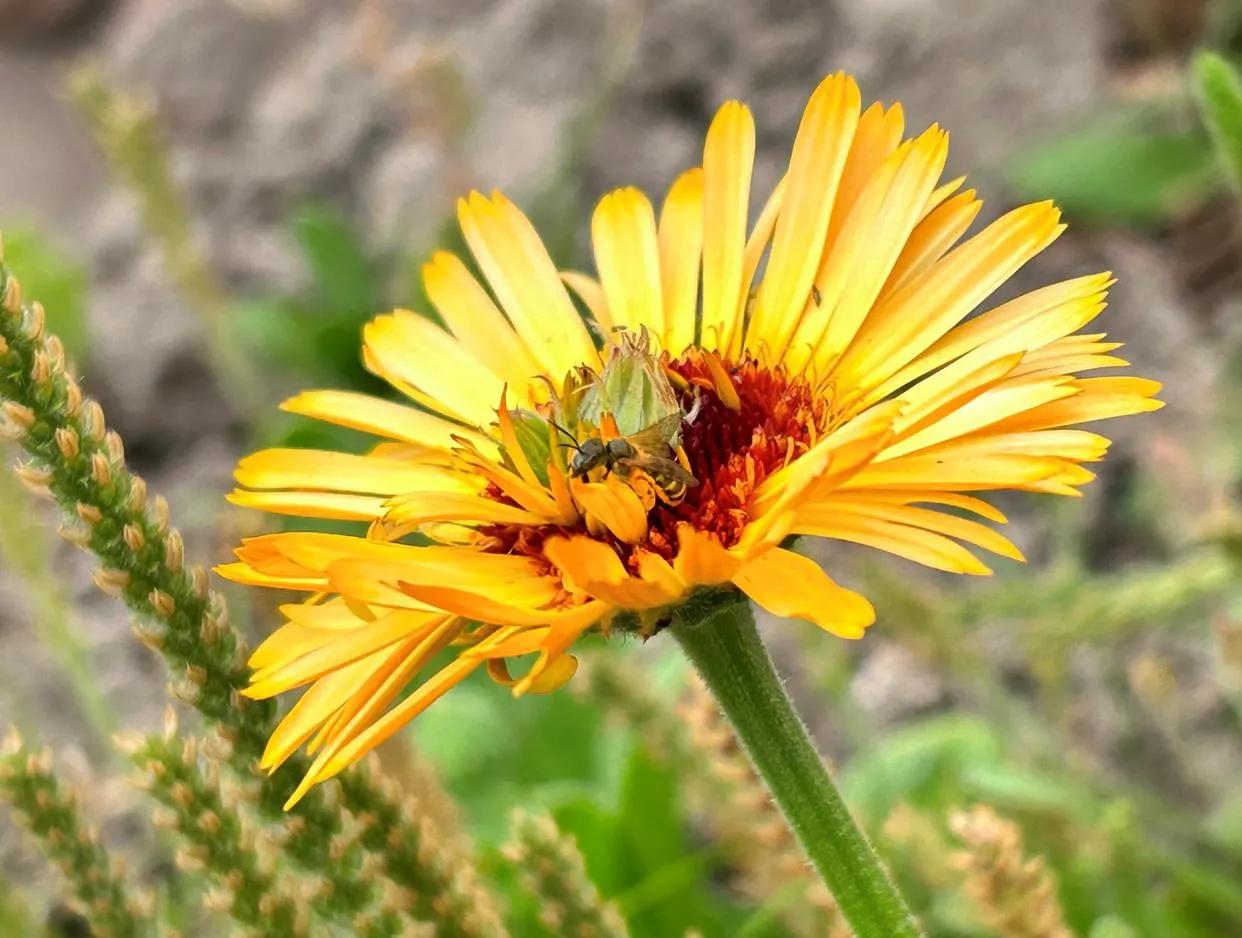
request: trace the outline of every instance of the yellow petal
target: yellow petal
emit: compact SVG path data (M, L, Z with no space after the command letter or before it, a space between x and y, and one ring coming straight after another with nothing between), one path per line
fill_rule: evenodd
M529 691L536 694L545 694L553 692L563 686L577 672L578 660L573 655L562 655L545 670L538 679L532 682ZM508 670L507 662L501 657L496 656L493 650L488 656L487 667L489 677L502 686L511 687L518 683L518 679L511 676Z
M637 331L645 327L654 338L664 336L665 322L660 275L660 261L655 216L651 204L642 192L634 188L626 188L609 193L599 203L592 218L591 229L596 264L613 325Z
M703 308L700 343L706 349L729 351L731 346L742 299L743 257L745 248L750 187L755 147L755 127L750 111L739 102L731 101L721 107L709 128L705 144L703 163Z
M940 338L1030 259L1050 244L1063 230L1056 207L1047 202L1029 205L1010 212L953 251L870 312L834 373L840 388L867 390L881 383Z
M485 645L476 645L461 651L464 656L476 656L491 661L503 658L524 656L538 651L544 644L551 630L550 626L535 626L512 629L509 637L498 643L489 643Z
M895 103L886 109L878 102L868 107L860 117L852 140L849 154L838 186L825 245L825 256L834 249L841 232L862 192L872 177L900 144L904 128L904 114L901 104Z
M332 777L389 737L477 667L480 662L463 659L459 659L443 669L380 719L375 719L409 680L426 662L431 654L443 647L443 641L427 639L383 683L337 731L335 741L328 743L316 758L307 774L283 807L287 810L297 803L314 784Z
M319 592L327 588L328 584L326 577L309 575L300 575L260 572L245 562L217 564L213 569L216 574L225 579L241 585L255 586L300 591Z
M1111 441L1099 435L1083 430L1054 429L1034 431L995 433L990 428L981 432L953 440L925 450L922 454L951 459L968 459L975 455L1008 453L1016 455L1047 456L1078 462L1099 461L1106 453Z
M873 462L841 485L843 489L885 488L919 490L930 488L955 492L1010 488L1019 488L1055 475L1064 469L1064 462L1054 458L986 452L969 459L945 459L932 450L881 462Z
M983 204L973 189L945 201L922 219L911 233L896 262L878 300L883 300L944 256L966 232L977 216Z
M390 495L414 489L442 489L448 491L478 490L466 478L442 467L410 461L321 450L275 448L260 451L242 458L234 472L239 485L253 489L298 489L384 495Z
M466 625L458 619L448 619L438 628L420 640L411 640L398 646L391 657L384 658L373 672L369 673L321 730L310 747L320 751L320 762L327 759L364 726L372 722L401 692L421 669L461 634ZM317 766L314 762L306 778L313 778Z
M1033 323L1051 320L1066 335L1084 326L1103 310L1110 274L1104 273L1062 282L1030 292L958 325L889 379L877 387L869 399L879 399L971 350L987 345Z
M996 432L1021 432L1048 429L1120 416L1157 410L1165 405L1152 397L1162 388L1159 382L1133 377L1075 379L1074 384L1081 392L1072 397L1046 404L1005 420L995 426Z
M799 522L795 525L812 524L834 514L863 517L915 527L957 539L1014 560L1021 561L1025 559L1016 546L998 532L977 522L941 512L911 505L897 505L867 500L864 496L854 503L836 502L821 506L804 506L799 512Z
M923 529L856 515L824 513L816 513L800 518L794 529L796 533L826 537L855 543L885 551L923 565L949 572L974 575L990 575L992 571L968 550L949 538Z
M503 380L483 364L474 352L435 324L409 311L397 310L390 314L377 317L364 327L364 342L369 356L367 360L377 373L400 389L405 383L421 391L434 408L476 426L482 426L490 421L504 384Z
M753 317L747 336L747 348L756 348L762 343L776 345L769 338L790 334L808 296L820 261L837 186L845 165L859 117L860 93L853 79L841 73L826 78L813 93L803 115L793 147L784 194L785 207L777 222L768 265L757 295Z
M733 582L759 605L778 616L804 619L837 636L852 639L861 637L866 628L875 621L875 610L866 598L833 582L819 565L805 556L778 547L770 549L747 561L733 577Z
M554 692L566 684L575 674L578 668L578 660L574 655L564 654L549 662L540 672L537 678L533 679L527 688L527 692L535 694L546 694Z
M258 492L243 490L236 490L227 496L228 501L241 507L251 508L277 514L334 520L357 521L371 521L385 516L385 497L329 492L306 492L298 491Z
M882 461L924 449L998 423L1012 416L1035 409L1049 402L1076 395L1080 391L1069 379L1055 376L1050 378L1040 377L1010 379L993 386L944 414L934 422L888 447L877 459Z
M348 699L366 696L369 684L382 682L402 660L407 658L417 643L408 642L354 662L319 680L305 692L272 733L259 763L261 770L271 771L279 767L320 728L344 707Z
M665 322L663 346L671 355L677 356L695 341L700 260L703 238L703 174L701 168L694 168L680 175L669 191L661 210L658 228L658 237Z
M812 488L835 488L857 473L888 445L893 436L893 425L903 411L904 403L898 400L883 402L840 426L815 444L810 450L770 476L759 486L753 511L764 514L787 497L788 492L809 492Z
M947 157L949 137L935 125L916 140L905 143L882 164L867 183L814 278L819 297L809 302L795 332L784 332L775 348L783 349L786 342L790 344L791 367L801 367L810 357L822 369L837 359L854 338L873 306L919 217L923 205L939 177Z
M276 557L284 558L306 570L325 571L332 564L342 560L352 559L385 563L402 563L420 567L451 571L458 576L499 577L522 576L538 568L530 559L522 556L494 554L452 547L421 546L380 542L347 535L312 532L282 532L246 539L238 552L241 559Z
M328 567L328 573L337 591L350 595L359 595L350 588L370 581L399 585L403 590L410 584L450 587L485 593L507 603L529 608L547 606L559 597L559 584L546 574L545 566L534 559L520 555L483 554L460 548L442 548L445 553L460 555L460 562L444 561L430 552L437 549L414 547L412 555L391 561L363 558L334 560ZM485 558L507 562L482 564L476 561Z
M839 500L847 502L867 501L868 503L901 505L923 503L944 505L968 511L999 524L1008 523L1005 515L989 503L974 497L954 493L911 490L849 490L828 495L823 501L814 504L834 505Z
M1056 365L1063 348L1072 360L1084 349L1089 355L1095 346L1080 342L1078 337L1061 338L1091 321L1103 307L1103 303L1093 300L1063 305L1040 316L1013 323L1009 328L903 392L901 396L911 405L906 416L912 426L933 409L928 398L952 396L955 386L964 388L970 384L980 388L985 383L978 377L1002 359L1013 361L1011 377L1034 376L1054 376L1069 373L1053 367L1041 369L1040 364Z
M564 289L554 265L537 233L527 218L504 196L496 192L491 199L473 192L469 198L458 201L458 215L463 233L481 269L506 313L544 374L558 381L578 364L597 364L598 358L586 328Z
M449 450L455 447L454 436L465 437L485 452L496 450L494 442L483 434L435 415L406 406L355 392L326 390L304 392L285 401L280 407L285 411L322 420L338 425L438 450Z
M523 341L517 334L487 293L457 256L445 251L436 251L422 269L423 282L428 298L453 335L493 373L507 382L525 398L529 397L527 389L540 370Z
M371 655L401 641L424 638L445 621L444 614L411 610L396 610L359 629L335 633L334 639L282 663L260 670L251 676L251 685L244 690L245 695L256 699L265 699L310 682L357 660Z
M549 522L568 525L574 523L578 516L571 500L564 498L559 490L562 479L558 480L554 467L549 466L549 488L545 488L532 474L532 482L525 479L488 458L475 454L464 454L462 458L473 472L495 485L506 496L510 498L523 508ZM516 438L509 440L508 446L517 446Z
M924 209L923 220L929 216L955 193L966 180L966 176L960 176L939 186L928 199Z
M584 273L577 271L562 271L560 275L562 280L579 298L591 313L602 334L606 335L612 331L615 325L603 289L598 280Z
M584 633L612 611L608 604L603 602L591 602L566 612L554 621L545 638L540 650L539 656L532 668L514 687L514 696L520 696L535 687L536 683L541 681L547 671L552 670L554 681L556 664L563 655Z
M990 354L970 353L938 371L902 393L901 399L907 404L902 413L894 422L895 439L899 440L911 436L951 414L965 404L998 385L1013 373L1022 360L1022 353L1016 353L991 359ZM988 353L990 349L979 349L978 353Z
M746 334L746 327L756 294L751 290L752 283L771 241L784 204L787 177L782 177L767 199L747 239L743 257L743 274L739 291L738 319L733 339L728 349L720 348L719 353L735 359L739 356ZM761 342L754 350L757 356L763 354L765 346Z
M292 623L315 629L354 629L366 624L367 620L361 618L338 597L325 601L317 601L309 600L305 602L281 604L279 611ZM255 667L261 666L252 658L250 664Z
M293 623L286 623L271 634L254 650L247 661L247 665L253 670L258 670L292 660L329 643L340 636L340 630L329 630ZM362 620L354 620L360 625Z

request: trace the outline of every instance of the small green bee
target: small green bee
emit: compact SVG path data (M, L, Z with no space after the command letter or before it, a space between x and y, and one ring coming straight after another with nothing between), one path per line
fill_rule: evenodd
M620 330L603 372L586 386L576 412L577 422L596 427L596 433L581 441L557 425L570 441L567 445L576 450L569 467L570 477L582 477L600 466L628 480L639 472L649 478L664 501L677 505L685 496L687 489L699 483L676 458L683 422L693 420L697 407L687 416L665 371L651 351L649 337L645 329L636 334ZM605 441L599 429L609 416L615 422L617 435Z

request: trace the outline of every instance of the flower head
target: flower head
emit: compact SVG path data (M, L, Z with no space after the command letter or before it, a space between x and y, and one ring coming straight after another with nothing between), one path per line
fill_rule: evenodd
M867 599L835 583L819 565L781 545L793 534L862 543L944 571L988 573L972 547L1020 560L1016 547L978 518L1003 523L1000 513L972 493L1000 488L1075 495L1109 441L1071 425L1158 408L1156 383L1133 377L1079 377L1079 373L1125 365L1101 333L1080 333L1105 307L1108 273L1067 280L989 308L988 296L1064 230L1050 202L1019 207L967 238L981 203L959 180L940 185L949 138L936 126L905 142L901 107L861 109L856 82L841 73L825 79L809 99L785 174L752 223L749 214L755 135L751 113L736 101L723 105L708 131L701 165L677 178L659 211L635 188L604 196L590 222L597 277L557 270L528 219L505 196L472 194L457 205L460 225L481 278L460 257L440 252L423 269L426 292L444 325L403 309L376 318L364 332L364 363L412 404L335 391L308 391L284 403L287 410L373 434L383 440L364 455L302 450L264 450L241 461L235 502L278 513L368 522L366 537L290 532L248 539L221 573L240 582L307 593L308 600L281 607L287 622L254 652L251 697L264 698L309 685L272 737L262 764L272 770L304 743L316 757L300 791L346 768L478 668L520 693L552 691L574 674L570 648L585 632L625 626L650 634L694 591L737 589L777 615L803 618L840 637L859 638L875 616ZM406 696L401 694L441 651L452 646L457 656Z

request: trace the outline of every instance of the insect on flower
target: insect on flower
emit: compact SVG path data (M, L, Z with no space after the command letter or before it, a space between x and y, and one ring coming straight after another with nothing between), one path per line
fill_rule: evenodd
M591 435L581 441L555 420L552 425L567 437L575 454L568 468L570 478L583 478L597 469L620 475L648 503L655 496L671 506L680 503L689 488L699 484L687 467L679 443L683 423L693 423L702 401L696 397L689 411L685 413L668 375L650 349L650 339L644 327L636 338L619 329L619 341L611 347L611 357L602 374L580 388L584 402L578 407L564 407L560 410L575 412L579 420L590 418L597 424Z
M1110 274L1082 275L997 304L990 296L1065 229L1052 203L1023 205L968 235L982 202L958 180L941 184L949 137L936 125L905 141L901 106L863 105L854 79L837 73L811 94L784 175L753 220L749 212L756 126L747 107L729 101L710 123L700 164L676 179L659 209L632 187L605 195L590 220L596 275L557 269L528 219L505 196L474 193L458 202L458 221L482 278L452 253L438 252L422 270L426 294L444 326L403 309L375 318L363 332L363 362L415 406L350 392L310 390L284 403L285 410L373 434L378 442L364 453L276 449L250 455L238 465L236 503L288 515L362 522L357 536L293 530L247 539L220 573L239 582L303 594L280 608L286 622L254 651L249 696L262 699L307 688L274 732L261 763L270 772L303 745L315 758L292 801L376 747L477 669L519 694L553 691L575 674L574 643L588 632L632 628L651 635L694 593L740 593L778 616L803 619L838 637L859 639L876 618L870 602L788 545L794 535L853 542L944 571L987 574L976 549L1020 560L1018 548L984 521L1006 520L980 493L1005 489L1071 495L1094 477L1083 465L1103 458L1110 441L1078 424L1156 409L1156 381L1083 373L1126 366L1103 332L1081 332L1105 310Z

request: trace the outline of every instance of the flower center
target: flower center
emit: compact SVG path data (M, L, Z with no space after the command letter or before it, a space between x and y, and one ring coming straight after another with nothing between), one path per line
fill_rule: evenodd
M792 377L784 367L768 368L749 356L724 367L724 373L737 398L726 402L719 392L706 355L696 350L668 364L670 371L684 378L690 387L679 391L685 412L690 413L697 392L700 413L682 429L682 446L698 486L689 489L683 502L674 506L658 504L650 514L646 547L670 559L677 552L676 529L682 521L717 536L724 547L734 546L748 522L757 487L770 475L804 453L823 432L829 420L829 401L801 374Z
M603 534L630 568L635 549L648 550L671 560L678 552L677 529L683 522L716 536L725 548L735 545L749 521L757 489L769 476L806 452L828 427L831 401L802 374L792 375L782 366L768 367L749 355L731 364L695 348L677 359L662 358L662 365L674 379L673 385L683 413L689 418L680 428L680 445L697 485L688 487L678 502L657 501L648 514L648 533L640 545L625 544ZM583 533L552 526L491 525L480 529L488 549L542 558L543 543L554 534ZM493 487L488 494L503 501L509 500Z

